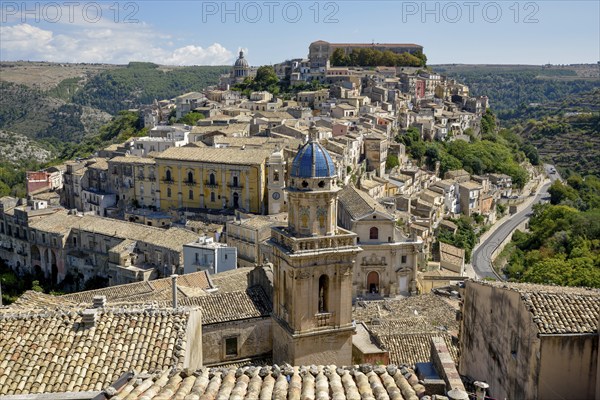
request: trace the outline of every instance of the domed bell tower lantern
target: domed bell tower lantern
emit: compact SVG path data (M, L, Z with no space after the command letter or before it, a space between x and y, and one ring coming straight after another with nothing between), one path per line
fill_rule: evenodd
M310 130L310 139L298 152L292 163L287 190L288 200L288 227L273 227L270 243L273 248L274 284L273 315L273 358L275 363L287 362L293 365L330 364L350 366L354 328L351 311L353 263L360 248L356 244L356 234L337 227L337 196L338 192L336 168L330 155L316 140L316 126L312 124Z

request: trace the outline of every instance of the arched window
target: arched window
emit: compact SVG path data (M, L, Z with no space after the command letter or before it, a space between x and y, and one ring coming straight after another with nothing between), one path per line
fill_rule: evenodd
M171 195L171 188L167 188L167 197L169 197L170 199Z
M168 169L166 171L166 181L171 181L172 179L171 171L172 170Z
M274 182L278 182L279 180L279 173L280 172L276 171L274 173Z
M212 185L216 185L216 180L214 172L213 174L212 172L209 176L209 184Z
M319 313L324 313L328 312L328 288L329 280L328 276L324 274L320 276L319 281L318 303L318 307Z
M188 183L192 183L194 182L193 173L192 171L188 171L188 176L187 174L188 178Z
M370 240L377 240L378 238L378 228L376 227L371 227L369 236Z
M239 195L238 193L234 193L233 196L233 208L235 209L239 208Z

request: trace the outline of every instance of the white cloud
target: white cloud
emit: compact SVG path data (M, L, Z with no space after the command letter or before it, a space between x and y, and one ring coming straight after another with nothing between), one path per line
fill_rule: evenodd
M106 23L68 26L56 23L50 31L25 23L16 25L8 26L0 26L0 56L2 60L38 60L60 62L89 62L125 64L131 61L147 61L169 65L219 65L228 64L233 61L234 54L219 43L214 43L205 47L190 44L177 48L173 48L172 38L144 24L117 24L111 25Z

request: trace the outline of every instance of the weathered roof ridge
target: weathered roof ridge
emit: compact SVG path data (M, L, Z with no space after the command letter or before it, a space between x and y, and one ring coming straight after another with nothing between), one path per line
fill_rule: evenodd
M132 377L118 388L112 387L105 389L105 393L113 399L159 399L176 396L180 398L227 398L232 399L257 398L272 398L276 399L295 398L315 399L326 398L346 398L350 399L373 398L384 398L417 400L425 395L426 389L419 381L414 371L406 366L363 364L359 366L338 367L334 365L293 366L286 364L282 366L251 366L235 368L215 367L205 367L195 371L186 369L166 370L152 374L143 374Z

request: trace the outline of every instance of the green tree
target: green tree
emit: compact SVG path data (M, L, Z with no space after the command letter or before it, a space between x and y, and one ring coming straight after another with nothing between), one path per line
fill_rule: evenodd
M496 117L493 112L489 109L487 109L485 114L482 116L481 121L481 127L482 133L486 134L487 133L494 133L496 130Z
M538 151L536 147L530 144L527 144L522 147L522 151L524 152L526 156L529 160L532 165L539 165L540 163L539 155Z
M188 125L196 125L196 123L200 120L204 119L204 115L202 113L194 112L189 112L181 118L180 118L178 122L181 123Z
M576 201L579 196L576 190L568 186L563 184L560 180L555 180L548 190L551 197L550 199L551 203L556 205L568 200L572 201L572 202Z
M397 156L390 154L387 156L386 163L386 170L389 170L397 166L399 166L399 160Z
M349 63L349 59L346 54L343 48L338 48L336 49L335 49L332 55L330 60L332 66L347 66Z

